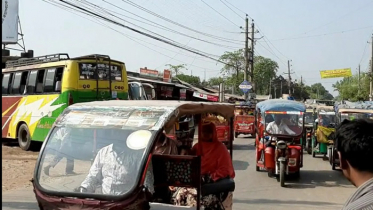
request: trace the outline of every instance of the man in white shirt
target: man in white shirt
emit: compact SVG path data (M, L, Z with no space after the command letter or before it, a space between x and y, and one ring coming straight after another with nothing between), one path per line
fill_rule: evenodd
M125 193L133 187L136 177L140 172L138 172L138 163L144 153L138 151L133 153L126 147L125 140L116 140L114 143L100 149L91 167L87 176L80 186L79 191L84 192L95 193L97 188L101 187L102 194L116 195L120 195ZM147 187L150 193L154 193L154 187L153 185L154 181L152 165L150 161L147 172L144 185Z
M296 133L289 128L285 122L285 120L283 116L277 114L275 115L274 116L274 121L267 124L266 131L271 134L282 134L295 135Z

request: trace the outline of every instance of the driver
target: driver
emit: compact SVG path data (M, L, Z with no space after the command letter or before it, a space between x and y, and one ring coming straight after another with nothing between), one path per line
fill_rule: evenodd
M268 123L266 130L271 134L282 134L295 135L296 133L290 129L286 123L287 120L286 120L284 115L280 115L276 114L275 116L274 114L274 120L275 121Z
M106 146L99 150L87 176L80 186L78 191L83 192L94 193L99 186L101 186L103 194L118 195L125 193L131 186L128 185L134 177L134 170L137 163L132 161L138 160L135 156L137 154L129 154L130 150L126 144L126 137L120 139L121 134L115 134L113 129L110 136L112 144ZM151 172L153 167L149 164L145 180L145 185L152 194L154 193L153 180Z

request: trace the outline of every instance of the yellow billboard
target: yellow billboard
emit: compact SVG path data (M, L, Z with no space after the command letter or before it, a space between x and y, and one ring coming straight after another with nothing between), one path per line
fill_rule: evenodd
M347 77L351 77L352 75L351 68L345 68L343 69L326 70L325 70L320 71L321 80L322 79L332 78Z

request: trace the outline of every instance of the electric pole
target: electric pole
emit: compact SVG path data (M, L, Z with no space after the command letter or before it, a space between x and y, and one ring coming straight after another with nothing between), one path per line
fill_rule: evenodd
M372 35L372 41L370 43L372 47L372 56L371 54L372 58L370 60L370 80L369 87L370 85L369 97L369 101L372 101L373 99L373 33Z
M301 99L303 96L303 78L301 75L301 80L300 84L301 88L301 94L300 92Z
M256 89L254 81L254 50L255 34L254 30L255 30L254 20L252 20L251 29L251 45L250 62L250 82L251 82L253 87L252 87L254 94Z
M246 15L245 24L245 47L244 51L245 57L245 62L244 77L244 81L247 81L248 70L249 66L249 57L248 40L248 15ZM248 97L248 93L245 93L244 98L246 101Z
M359 83L357 84L359 84L359 88L357 93L360 94L361 87L360 84L360 63L359 66L357 70L358 70L358 73L357 78Z
M288 60L288 78L289 82L288 80L289 91L289 95L291 95L291 80L290 65L290 60Z

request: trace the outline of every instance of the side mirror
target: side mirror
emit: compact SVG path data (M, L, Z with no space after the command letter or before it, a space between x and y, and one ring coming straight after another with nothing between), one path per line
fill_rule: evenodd
M152 94L151 92L152 96L151 94L153 100L156 96L155 90L153 89L151 90Z

